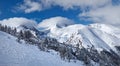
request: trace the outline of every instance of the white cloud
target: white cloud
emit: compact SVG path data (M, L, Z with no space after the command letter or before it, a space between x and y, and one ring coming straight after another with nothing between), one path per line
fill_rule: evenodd
M72 8L73 10L74 7L78 7L82 8L87 7L97 7L107 4L109 2L111 2L111 0L48 0L51 1L56 5L63 7L65 9L71 9Z
M102 8L95 9L87 12L85 12L81 14L79 14L80 18L85 18L83 19L87 20L92 20L94 22L100 23L104 23L113 25L118 26L116 25L120 26L120 6L119 5L117 6L110 5ZM83 17L88 17L86 18Z
M36 22L36 21L29 19L21 17L16 17L12 18L6 19L0 21L0 22L2 25L6 25L12 27L18 27L24 25L28 27L32 27L37 25Z
M36 11L41 11L42 9L42 5L38 2L33 1L29 0L24 0L24 4L22 4L18 7L20 10L24 10L25 13L28 13Z
M70 25L75 23L71 20L67 18L58 16L57 17L53 17L46 19L45 19L41 22L38 24L38 28L52 28L57 27L55 26L62 28L60 27L65 27L69 25Z
M49 8L53 6L59 6L64 8L65 10L70 9L74 9L74 7L83 8L84 10L85 7L89 7L94 8L108 4L110 4L108 3L112 1L110 0L40 0L36 1L30 0L24 0L24 3L19 6L19 9L24 10L25 13L31 13L29 12L39 11Z

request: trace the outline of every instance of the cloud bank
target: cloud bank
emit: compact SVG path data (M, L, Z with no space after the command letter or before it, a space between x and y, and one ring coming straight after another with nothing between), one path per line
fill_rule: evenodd
M25 11L23 12L28 13L36 11L40 11L44 10L53 6L59 6L66 10L70 9L74 9L75 7L84 9L86 7L95 8L106 5L106 4L110 4L108 3L112 1L110 0L36 0L38 1L30 0L24 0L23 4L19 5L18 9L19 7L19 9Z
M84 20L90 20L94 22L102 23L111 24L116 26L120 26L120 6L114 6L110 5L112 6L108 6L94 10L90 10L89 12L87 12L79 14L79 15L80 18L87 17L89 18L87 19L84 18Z

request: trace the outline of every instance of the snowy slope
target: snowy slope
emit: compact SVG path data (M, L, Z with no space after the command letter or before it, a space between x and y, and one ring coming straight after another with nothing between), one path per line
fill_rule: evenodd
M20 43L16 42L16 38L10 35L0 31L0 37L3 37L1 38L0 39L0 66L84 66L82 62L78 61L76 63L72 62L66 62L62 60L61 59L58 54L54 51L52 51L49 53L41 51L36 47L38 46L28 45L30 44L25 44L23 40L22 44L18 44Z
M117 52L114 46L120 46L120 29L110 25L102 24L96 24L86 25L76 24L73 24L69 25L65 27L60 28L56 27L51 27L50 25L50 28L49 30L51 31L46 35L53 38L55 38L60 42L62 43L65 42L69 44L71 44L75 46L76 46L77 42L78 44L80 40L81 41L83 46L87 48L92 46L93 45L96 49L101 50L103 50L104 49L109 51L111 49ZM52 24L50 24L54 26L56 26L56 23L55 25ZM45 29L39 29L41 30L47 30ZM47 25L47 22L44 23ZM40 27L38 28L42 27L43 26L38 26ZM42 23L38 24L40 25ZM61 21L60 23L62 23ZM49 26L47 27L49 28Z
M116 28L115 26L103 24L97 23L95 24L91 24L90 26L97 29L107 33L115 36L119 38L120 38L120 28Z

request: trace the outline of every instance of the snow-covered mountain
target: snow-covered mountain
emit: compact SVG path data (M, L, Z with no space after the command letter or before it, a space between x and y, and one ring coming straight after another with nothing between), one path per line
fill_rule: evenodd
M41 22L38 25L32 21L30 21L26 20L26 22L16 21L15 23L6 21L5 20L0 23L3 25L7 25L7 26L16 28L18 30L25 30L22 32L23 31L18 32L20 31L15 32L15 30L11 29L9 29L6 27L0 25L0 31L1 29L0 36L0 37L4 37L0 39L0 45L1 43L0 49L1 49L0 53L1 53L0 57L4 59L3 61L1 60L0 59L0 64L4 65L3 66L8 63L8 64L11 63L11 65L14 65L14 63L19 66L20 66L22 62L23 66L30 65L36 65L40 64L43 66L48 66L45 64L47 64L51 66L65 66L72 65L76 66L80 65L82 66L86 65L90 66L94 65L95 66L106 66L104 65L113 66L118 66L120 61L120 29L114 26L105 24L99 24L101 23L86 25L78 24L74 24L73 21L69 20L65 18L60 17L57 17L53 18L47 19ZM71 59L77 61L76 63L72 62L66 62L61 59L72 61L71 60ZM46 51L49 52L51 53L46 53ZM10 60L9 62L7 59L11 59ZM12 61L11 61L12 58L14 60ZM3 56L7 56L6 58ZM46 59L48 60L42 60L45 59ZM31 44L30 45L30 46L27 45ZM10 34L5 34L8 33ZM46 58L51 58L49 59ZM57 61L52 61L55 60ZM53 62L48 62L51 61ZM15 55L15 59L14 57ZM23 61L24 59L24 63Z
M62 43L65 42L68 44L71 44L75 46L81 41L83 46L87 48L93 46L97 49L99 50L103 50L104 49L109 51L111 49L115 51L116 51L115 46L120 46L120 29L110 25L102 24L92 24L88 25L76 24L72 24L65 27L60 28L56 26L56 24L51 23L50 25L54 26L53 27L49 26L51 27L48 26L48 27L44 29L40 29L40 31L47 30L49 28L50 28L48 34L47 32L47 36L57 39L58 41ZM45 26L41 26L44 22L44 24L48 25L46 21L45 24L44 21L37 26L40 28L44 27ZM57 21L57 24L62 23L62 24L66 24L64 21L64 23ZM49 21L48 22L49 24ZM55 26L57 27L54 27Z

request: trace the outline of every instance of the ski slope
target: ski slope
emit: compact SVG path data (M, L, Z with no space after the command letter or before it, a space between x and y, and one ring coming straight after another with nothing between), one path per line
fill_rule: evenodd
M16 38L10 35L0 31L0 38L1 36L0 41L0 66L84 66L84 64L82 62L78 61L76 61L76 63L72 61L73 62L68 62L61 60L61 59L57 52L56 52L52 50L49 52L50 53L41 51L36 47L38 46L28 45L30 44L25 44L23 40L21 44L17 42L16 43Z

